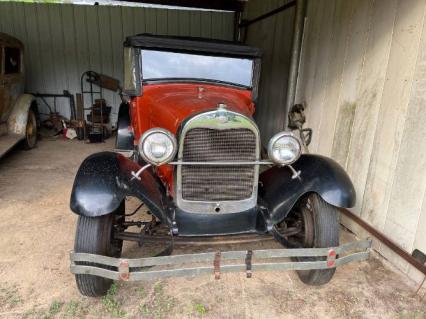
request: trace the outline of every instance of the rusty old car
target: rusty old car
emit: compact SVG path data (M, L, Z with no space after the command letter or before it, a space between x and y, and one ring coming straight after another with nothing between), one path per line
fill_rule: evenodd
M24 51L24 45L17 39L4 33L0 33L0 158L17 143L21 143L25 149L31 149L37 144L37 134L38 116L36 99L33 95L24 93L24 85L25 81L24 72L24 61L23 57Z
M304 152L304 143L297 132L282 131L271 137L267 145L262 145L259 128L253 119L258 93L262 52L257 48L232 42L208 40L197 38L156 36L143 34L129 37L124 42L124 90L128 99L120 105L116 151L92 154L82 163L75 178L70 203L71 210L78 215L74 249L71 253L71 272L75 274L78 289L85 296L98 296L106 294L113 280L142 280L172 276L187 276L210 273L219 279L222 272L245 271L249 278L255 270L295 270L305 284L320 285L329 282L338 266L349 262L368 258L370 241L361 240L339 245L338 209L355 205L355 191L350 179L341 166L329 158ZM224 242L233 239L255 241L264 235L276 240L285 248L260 250L224 251L170 255L173 243L189 241L195 243L217 238ZM125 258L122 254L123 240L137 241L144 250L157 240L168 240L167 253L141 258ZM128 197L135 197L149 209L152 219L130 219L138 211L126 212L125 204ZM140 231L128 231L136 226L140 227Z

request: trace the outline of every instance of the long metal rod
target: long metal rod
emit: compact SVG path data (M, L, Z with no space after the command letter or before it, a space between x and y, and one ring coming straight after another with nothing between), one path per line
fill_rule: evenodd
M243 244L264 241L271 241L275 240L273 236L267 235L259 235L238 235L226 236L204 237L182 237L178 236L174 238L174 245L185 245L196 246L234 244ZM145 234L141 236L141 233L127 232L120 232L115 235L115 238L123 240L140 242L142 237L144 243L157 243L170 242L170 236L160 235L149 235Z
M50 106L44 98L52 98L54 99L55 109L55 113L56 111L56 98L66 98L69 100L70 112L71 116L70 117L71 121L76 119L76 114L74 97L69 91L65 90L64 89L63 94L37 93L30 93L33 95L40 98L46 105L49 109L50 113L52 113L53 112L51 107Z
M285 116L286 120L285 123L287 123L288 114L295 101L296 92L299 69L299 65L302 47L303 34L304 30L304 23L306 7L306 0L297 0L296 9L296 14L294 24L294 32L293 37L291 58L290 62L290 66L287 89L287 93L285 109Z
M384 234L378 230L373 227L358 216L346 209L341 208L340 210L342 214L349 218L355 222L363 228L369 233L409 263L414 267L421 272L426 275L426 266L418 261L411 255Z
M244 21L239 24L239 27L247 27L257 22L267 18L274 15L278 13L286 10L295 6L297 1L295 0L289 2L284 5L277 8L259 16L253 19Z
M417 295L422 287L426 280L426 275L425 275L422 281L416 290L415 295ZM425 294L423 297L426 296L426 291Z
M168 163L168 164L175 165L219 165L217 166L223 165L227 165L225 166L232 165L236 166L243 165L273 165L275 164L271 161L227 161L217 162L213 161L199 162L193 161L195 162L176 161Z
M242 16L242 12L237 11L235 12L234 13L234 33L233 37L234 41L240 41L241 39L241 31L239 25L240 27Z

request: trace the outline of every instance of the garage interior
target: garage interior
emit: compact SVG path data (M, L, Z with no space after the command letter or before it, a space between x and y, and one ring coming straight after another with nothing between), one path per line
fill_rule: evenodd
M426 51L426 2L422 0L302 0L186 1L93 1L45 3L29 2L0 2L0 31L20 39L25 47L25 91L31 93L60 95L67 90L77 102L83 72L91 70L123 81L122 45L126 36L142 33L189 36L227 40L237 40L262 49L263 55L259 97L255 117L265 143L277 132L287 129L289 109L296 103L304 106L308 128L313 130L309 152L332 157L346 170L354 183L357 194L356 206L349 210L362 221L341 214L343 238L372 238L374 251L368 261L342 267L329 285L319 288L303 286L291 272L258 273L248 280L243 274L225 274L222 281L214 281L211 277L175 278L142 284L120 283L116 293L98 300L88 300L78 295L69 267L68 253L72 249L76 217L69 209L69 197L75 173L84 158L95 152L114 149L114 135L101 143L89 144L77 139L69 140L61 136L42 136L36 149L25 152L16 147L0 160L0 210L5 217L0 225L1 250L3 255L0 259L0 317L11 318L114 317L145 318L294 318L426 318L426 260L422 260L426 251L426 127L425 67ZM67 120L72 116L69 97L51 99L40 97L38 103L42 117L49 113L49 106ZM115 129L120 101L118 93L105 89L102 96L111 109L110 124ZM137 254L137 244L127 246L129 255ZM198 247L176 249L180 253L197 251ZM374 227L373 231L365 228L365 223ZM259 248L272 245L261 242Z

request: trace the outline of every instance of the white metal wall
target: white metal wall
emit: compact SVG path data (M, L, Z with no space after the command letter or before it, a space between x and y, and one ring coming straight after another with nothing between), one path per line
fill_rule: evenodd
M73 94L80 92L80 75L87 70L92 70L122 79L122 44L126 36L141 33L193 36L231 40L233 36L233 13L227 12L219 12L132 7L75 5L69 4L37 4L6 2L0 2L0 32L5 32L18 38L24 43L26 50L25 58L26 68L26 90L30 92L51 93L60 93L64 90L68 90ZM115 107L111 116L115 119L119 102L118 96L110 92L104 91L108 103ZM68 106L64 100L59 106L59 111L66 116L70 116Z
M308 125L315 130L311 150L332 157L345 167L354 182L357 193L357 205L353 211L382 231L410 253L416 248L426 253L426 47L425 0L308 0L307 20L300 77L298 88L297 102L304 102L307 107ZM421 280L421 275L384 247L376 244L376 248L403 270L416 279ZM344 219L344 223L361 235L362 231L349 221Z

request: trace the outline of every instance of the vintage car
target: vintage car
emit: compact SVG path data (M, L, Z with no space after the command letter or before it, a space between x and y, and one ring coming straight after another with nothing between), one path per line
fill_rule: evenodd
M37 133L38 115L35 97L29 94L24 94L24 85L25 81L24 72L23 54L24 50L23 44L18 40L4 33L0 33L0 158L17 143L21 142L25 149L31 149L37 144Z
M338 265L368 257L369 241L357 241L339 246L338 207L353 207L355 200L354 188L346 172L333 160L319 155L303 154L304 144L297 134L287 131L279 132L271 138L267 146L261 145L260 131L253 118L260 74L261 52L256 48L231 42L206 40L198 38L168 37L142 34L128 37L124 44L124 90L128 97L128 102L122 103L119 112L116 152L104 152L91 155L81 165L75 178L70 204L72 211L78 215L74 250L71 254L71 272L75 274L78 288L84 296L104 296L113 280L142 280L161 277L214 273L218 279L221 272L246 271L249 278L254 270L295 269L305 284L320 285L330 281ZM171 245L178 240L204 241L205 237L225 239L270 236L289 249L279 249L214 252L129 259L121 256L123 240L133 240L140 243L143 250L161 234L169 236ZM125 213L125 197L136 197L148 208L153 217L151 221L129 220L136 212ZM180 268L169 267L201 261L204 266ZM348 249L366 249L361 252L339 258ZM221 261L234 261L243 258L244 264L228 264ZM132 226L141 226L141 232L125 231ZM276 262L258 263L253 262L265 258ZM292 261L282 261L282 257L291 257ZM166 270L155 268L150 270L154 266L165 266ZM167 232L154 231L163 227Z

